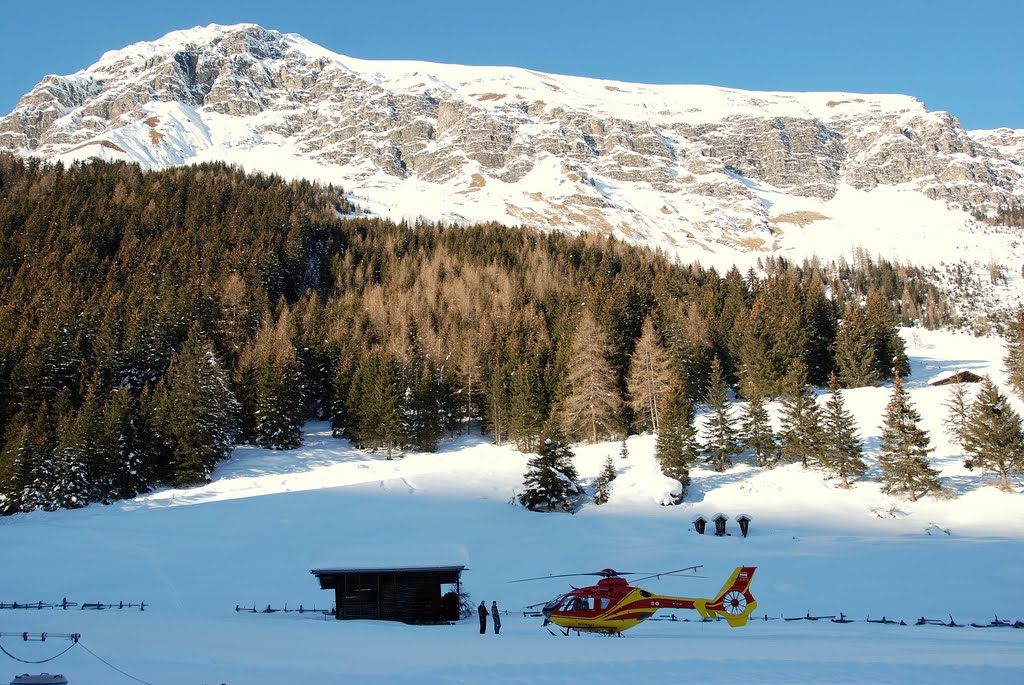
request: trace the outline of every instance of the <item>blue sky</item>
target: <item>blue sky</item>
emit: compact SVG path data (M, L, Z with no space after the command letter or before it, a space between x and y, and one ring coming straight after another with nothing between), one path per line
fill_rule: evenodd
M697 83L756 90L904 93L921 99L929 109L951 111L966 128L1024 127L1024 2L1017 0L978 0L972 3L947 0L819 0L732 0L651 0L560 2L555 0L471 1L382 0L315 2L298 0L260 1L158 2L31 0L9 4L2 13L6 27L0 48L0 113L7 113L45 74L68 74L91 65L106 51L196 25L254 22L279 31L297 33L336 52L365 59L409 59L477 65L509 65L556 73L649 83Z

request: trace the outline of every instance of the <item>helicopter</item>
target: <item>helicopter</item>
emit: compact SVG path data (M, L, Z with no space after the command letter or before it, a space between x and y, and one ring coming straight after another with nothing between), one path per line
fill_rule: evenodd
M703 619L724 618L731 627L744 626L758 604L748 589L757 567L741 566L735 569L714 599L688 598L659 595L631 585L623 576L644 575L639 572L620 572L607 568L597 572L564 574L510 581L521 582L562 577L585 576L601 576L596 585L578 588L571 586L572 590L543 603L528 608L540 607L545 619L544 624L553 623L561 628L565 636L571 631L618 635L650 618L657 611L667 609L695 609ZM698 572L702 564L672 571L647 575L633 582L674 575L689 571Z

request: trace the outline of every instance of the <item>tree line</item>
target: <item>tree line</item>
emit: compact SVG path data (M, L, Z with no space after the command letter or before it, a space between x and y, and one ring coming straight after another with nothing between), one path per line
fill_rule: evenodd
M857 283L874 283L885 269L871 262L832 272L815 264L773 266L759 275L679 264L658 252L597 235L575 236L487 224L456 228L422 221L396 223L356 212L340 189L212 164L143 173L137 166L114 163L54 165L0 156L0 512L75 506L133 496L157 485L202 482L237 442L284 450L301 444L301 425L310 418L329 420L336 434L389 455L405 449L433 451L443 436L474 428L536 452L554 427L569 441L598 441L649 429L685 444L686 420L698 403L719 401L724 386L757 403L781 395L802 372L809 384L855 387L896 377L909 369L897 329L904 309L892 288L878 287L860 297ZM927 288L908 297L929 298Z
M831 374L825 403L819 403L809 386L801 362L795 361L780 398L781 431L774 432L761 398L752 398L736 411L736 403L730 401L717 361L714 365L704 421L699 432L689 408L666 413L657 436L655 455L662 473L680 483L673 504L683 501L690 481L690 468L699 461L723 473L737 454L748 453L758 468L770 468L781 463L799 463L805 468L816 468L842 488L849 488L868 471L855 419L845 407L845 398L835 373ZM1024 432L1019 414L987 375L972 398L968 383L951 384L944 427L962 450L964 467L996 475L999 489L1014 491L1009 477L1024 474ZM925 495L947 496L928 457L933 450L928 432L920 427L921 416L911 402L901 376L897 375L884 413L878 459L879 473L876 478L884 492L904 496L913 502ZM573 453L565 438L553 426L543 440L536 456L529 461L519 502L535 511L575 511L585 493L572 462ZM601 506L609 499L618 470L609 455L594 483L594 503ZM620 458L629 457L623 440Z

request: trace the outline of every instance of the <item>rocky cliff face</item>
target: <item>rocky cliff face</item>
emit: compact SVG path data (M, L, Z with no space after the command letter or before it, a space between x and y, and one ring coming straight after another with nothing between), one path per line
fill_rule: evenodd
M888 188L941 201L966 222L965 208L989 208L1024 198L1024 132L1005 129L970 135L950 114L928 111L912 97L829 93L756 93L701 86L649 86L557 76L516 69L476 68L409 62L366 62L331 53L295 35L284 35L252 25L198 28L108 53L96 65L70 76L47 76L0 123L0 149L51 159L126 159L153 168L208 159L235 161L288 175L311 175L335 182L401 214L479 220L491 219L548 227L603 231L660 244L743 251L778 249L782 227L830 217L829 204L842 193Z

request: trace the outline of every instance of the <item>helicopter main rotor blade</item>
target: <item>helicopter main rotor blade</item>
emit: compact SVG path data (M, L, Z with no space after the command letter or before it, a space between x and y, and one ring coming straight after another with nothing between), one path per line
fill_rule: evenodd
M513 583L566 577L587 576L600 576L605 578L630 575L637 575L645 572L619 572L609 569L596 572L585 572L561 574L557 574L545 576L513 580L508 582ZM663 574L654 574L657 575L665 575Z
M654 574L641 578L636 579L632 582L639 582L653 578L659 578L663 576L672 576L687 571L692 571L695 573L701 569L703 565L695 565L680 569ZM684 575L676 577L704 577L697 575Z

